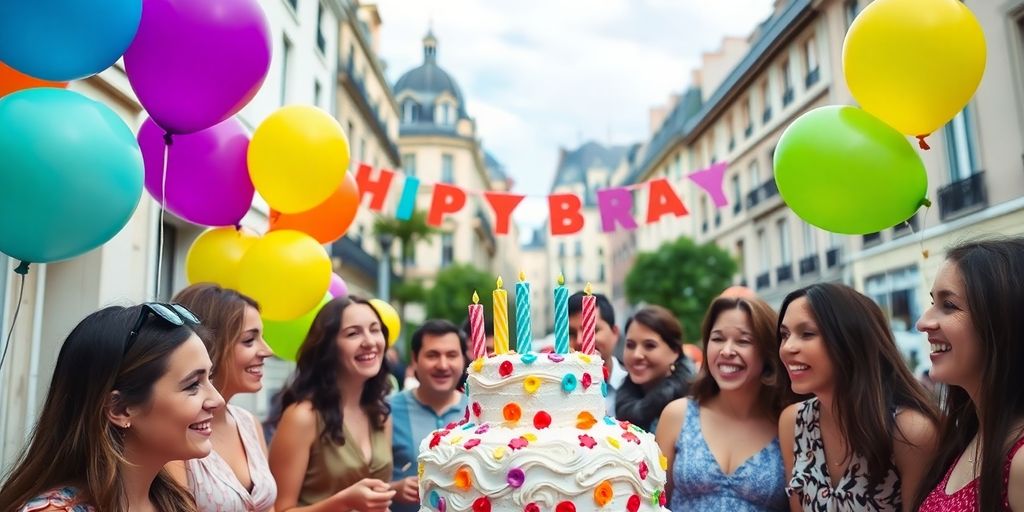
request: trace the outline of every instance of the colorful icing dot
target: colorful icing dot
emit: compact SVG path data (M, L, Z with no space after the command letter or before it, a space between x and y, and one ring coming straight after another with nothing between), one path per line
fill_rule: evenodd
M648 477L649 470L648 466L645 461L640 461L638 468L639 474L641 479L644 480Z
M541 510L539 506L535 503L531 502L531 503L527 504L525 508L524 507L524 512L541 512Z
M511 362L506 360L502 362L499 366L499 375L503 377L507 377L513 373L513 366Z
M596 420L590 412L584 411L579 413L577 417L577 428L584 430L588 430L596 424Z
M529 445L529 441L523 437L520 436L509 441L508 445L510 449L514 451L518 449L524 448Z
M506 421L511 422L517 422L521 417L522 412L521 408L518 404L514 403L507 403L503 408L503 416Z
M607 366L603 366L602 368L603 372L603 380L607 382L610 378L610 371L608 367Z
M588 365L591 361L591 360L590 356L581 352L576 352L578 359L584 363L588 363Z
M455 476L455 486L464 491L466 491L470 489L472 485L472 481L470 472L468 468L462 467L457 470Z
M667 471L668 467L668 460L666 456L662 454L659 454L659 464L662 469Z
M572 374L566 374L563 378L561 383L563 391L568 393L572 392L576 388L577 384L577 378Z
M576 512L575 505L570 501L563 501L558 504L555 509L555 512Z
M594 448L597 444L593 437L585 434L578 435L578 437L580 442L580 446L590 449Z
M622 438L626 440L628 442L633 442L639 445L641 441L640 440L634 433L630 432L627 431L622 434Z
M466 423L468 424L464 424L461 428L461 430L470 430L475 428L476 427L476 423Z
M613 437L610 436L606 438L606 439L609 445L617 449L620 448L620 444L618 440Z
M630 422L624 420L620 420L618 423L620 427L624 430L628 430L630 425Z
M659 505L663 506L666 504L667 500L666 494L663 488L659 493L658 498L659 496Z
M652 506L656 506L660 503L661 491L657 489L652 496L652 498L651 502Z
M449 441L451 445L455 445L459 443L461 441L462 437L461 435L454 435Z
M601 383L601 392L603 397L607 397L608 393L608 389L607 382L605 381Z
M536 442L537 440L537 436L530 432L528 432L524 434L523 433L522 437L527 440L531 442Z
M450 422L450 423L446 425L445 429L447 430L451 430L455 429L458 425L458 423L454 422Z
M628 499L627 504L627 512L638 512L641 502L641 497L635 494Z
M469 383L468 381L463 384L463 392L467 397L470 396Z
M468 406L465 408L463 420L467 422L470 420L470 409Z
M429 448L433 448L439 445L442 437L440 434L435 432L432 436L429 444Z
M486 497L481 497L474 501L472 506L473 512L491 512L491 505L489 499Z
M506 450L504 446L497 446L493 451L493 456L495 460L500 460L505 456Z
M610 481L605 480L600 483L594 491L594 497L595 501L598 505L603 507L611 501L614 495Z
M522 469L518 468L512 468L508 473L506 478L507 482L510 486L514 488L518 488L522 486L525 480L525 474Z
M429 501L430 505L436 508L438 505L440 498L440 496L437 491L432 491L429 496Z
M554 353L548 353L547 355L549 359L553 362L558 363L564 361L564 357L561 355Z
M489 429L489 423L482 423L474 432L475 434L480 435L486 433Z
M606 425L616 425L616 420L610 416L606 416L603 418Z
M472 364L473 371L479 373L482 369L482 367L484 363L484 358L477 358Z
M534 363L537 357L536 354L532 353L527 353L521 357L521 359L523 363L528 365Z
M471 449L477 446L482 442L479 438L474 438L469 440L463 445L466 450Z
M524 379L523 384L524 390L528 393L532 394L536 392L539 388L541 384L540 379L534 376L529 376Z
M592 383L592 378L590 374L588 373L584 373L581 379L581 383L584 390L588 389Z
M422 461L418 463L418 467L417 474L418 478L422 479L425 471L425 465Z
M533 423L535 428L540 429L546 428L550 426L552 420L550 414L544 411L540 411L534 415Z
M479 418L481 414L481 409L482 411L481 405L477 402L473 402L471 406L474 415Z
M439 499L439 502L437 506L438 510L438 512L446 512L446 501L443 497Z

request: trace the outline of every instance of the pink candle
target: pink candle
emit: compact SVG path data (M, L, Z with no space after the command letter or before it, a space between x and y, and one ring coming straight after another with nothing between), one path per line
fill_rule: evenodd
M585 290L586 295L582 298L581 347L584 354L590 355L595 353L596 304L596 297L592 295L592 288L590 283L587 283Z
M473 304L468 306L470 326L471 357L475 360L480 358L487 357L486 348L484 326L483 305L479 304L479 297L476 291L474 291L473 298Z

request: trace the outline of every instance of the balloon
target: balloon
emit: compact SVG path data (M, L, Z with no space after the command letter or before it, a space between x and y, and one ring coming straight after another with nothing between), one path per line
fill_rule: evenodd
M332 298L345 297L349 294L347 283L336 273L332 273L328 292Z
M162 131L152 119L147 119L141 127L138 137L145 164L146 178L145 185L150 194L159 202L165 199L161 191L166 190L166 209L195 224L211 226L237 225L248 211L253 199L254 189L248 174L246 159L249 138L242 124L233 117L212 127L190 134L175 137L167 150L167 170L165 179L163 173L165 144Z
M240 261L249 249L259 238L254 234L231 227L223 227L205 231L191 245L186 258L186 272L189 283L212 282L229 289L239 290L238 276Z
M65 81L83 78L100 72L114 64L130 45L139 26L142 13L142 0L64 0L26 1L10 0L0 2L0 59L13 68L29 76L50 81Z
M331 300L331 296L327 293L319 303L310 311L295 319L286 321L279 321L263 319L264 330L263 334L264 338L270 346L276 356L282 359L295 362L298 351L305 339L316 316L325 304Z
M360 202L359 193L355 179L351 173L346 173L341 185L327 200L310 210L294 214L288 214L272 211L270 215L270 231L282 229L291 229L305 232L322 244L330 244L344 235L351 225L357 214Z
M867 234L891 227L910 218L922 204L926 203L927 175L921 158L903 135L864 111L851 106L825 106L803 114L785 130L777 147L774 158L776 183L783 199L796 214L809 223L831 232L849 234Z
M847 84L854 98L864 110L905 134L924 137L947 123L967 104L980 83L986 63L986 44L981 26L968 8L958 0L877 0L872 2L859 14L850 27L843 46L843 66Z
M325 248L306 234L291 230L282 230L268 233L253 244L242 259L239 268L239 291L251 297L261 304L263 318L280 321L296 319L317 305L329 288L331 271L331 262Z
M69 90L50 88L35 88L11 93L0 100L0 251L25 262L53 262L77 256L105 243L125 226L141 200L143 173L141 153L131 129L108 107Z
M377 312L388 331L388 337L387 344L389 348L396 342L399 336L401 328L401 322L397 311L389 303L379 299L370 299L369 302Z
M142 105L158 125L169 133L180 134L196 132L222 122L236 113L254 97L269 71L271 48L269 24L257 0L147 0L136 38L125 54L125 70L131 85Z
M269 116L257 127L249 147L248 160L250 175L256 189L272 208L283 213L299 213L312 209L326 200L339 189L348 168L350 155L348 141L338 121L320 109L310 106L294 105L280 108Z
M66 82L53 82L37 79L21 73L0 62L0 98L10 93L25 89L40 87L48 87L65 88Z

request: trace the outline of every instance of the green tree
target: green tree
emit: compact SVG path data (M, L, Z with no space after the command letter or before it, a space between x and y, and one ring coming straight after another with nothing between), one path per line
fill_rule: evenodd
M674 313L683 324L685 335L688 341L698 340L701 322L708 306L730 284L737 269L737 264L728 253L712 243L697 245L689 238L682 237L664 244L654 252L639 253L625 281L626 298L633 304L642 302L664 306Z
M401 220L391 217L378 217L374 223L374 231L375 235L390 234L398 244L403 277L404 277L407 263L414 253L416 244L421 241L430 242L438 230L427 223L427 214L421 210L415 210L409 220Z
M434 285L426 292L425 305L427 317L434 319L447 319L459 326L468 316L467 306L472 303L472 293L476 291L484 308L485 315L490 317L492 310L492 291L495 286L495 277L468 264L454 264L438 272Z

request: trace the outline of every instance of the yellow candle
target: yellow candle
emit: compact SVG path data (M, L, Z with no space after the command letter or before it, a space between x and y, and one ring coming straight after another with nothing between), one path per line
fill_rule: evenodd
M505 354L509 352L509 331L507 301L507 290L503 289L503 282L501 277L499 276L496 283L496 289L492 292L493 306L494 344L496 354Z

